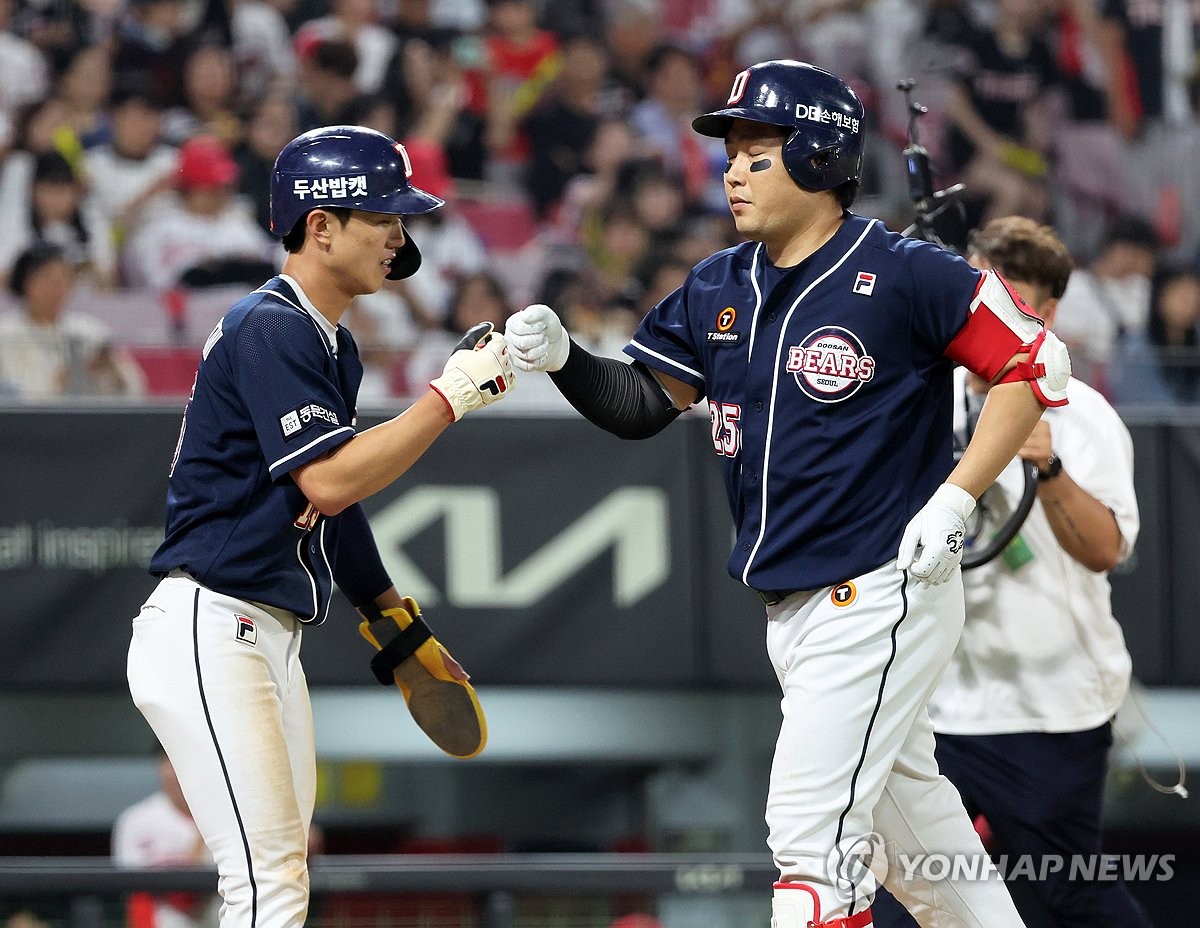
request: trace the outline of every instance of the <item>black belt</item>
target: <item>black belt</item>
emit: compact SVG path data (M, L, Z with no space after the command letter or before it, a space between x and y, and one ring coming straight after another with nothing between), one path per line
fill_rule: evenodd
M759 590L755 589L754 592L766 606L772 606L777 604L792 595L801 591L797 590Z

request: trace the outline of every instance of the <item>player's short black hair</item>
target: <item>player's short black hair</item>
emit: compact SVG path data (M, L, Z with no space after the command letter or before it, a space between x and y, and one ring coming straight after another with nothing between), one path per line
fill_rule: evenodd
M831 190L841 209L849 209L855 200L860 188L860 182L857 178L846 181Z
M66 254L60 246L46 241L38 241L28 247L17 257L9 278L9 288L19 298L24 298L27 281L29 276L45 265L55 261L66 261Z
M299 251L303 244L306 236L306 218L311 209L298 218L292 228L281 240L285 251L290 253ZM323 206L321 209L335 216L343 227L349 220L353 210L347 207Z

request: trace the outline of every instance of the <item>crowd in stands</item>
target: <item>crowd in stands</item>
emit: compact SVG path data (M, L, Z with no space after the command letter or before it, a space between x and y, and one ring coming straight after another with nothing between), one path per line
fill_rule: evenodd
M8 229L0 239L0 395L38 400L79 393L136 396L187 391L188 373L163 376L162 360L194 370L197 353L221 311L278 269L284 252L269 230L269 178L276 152L304 129L339 123L368 125L405 142L417 184L447 199L446 208L407 221L426 258L418 274L357 302L348 321L369 365L362 400L384 402L419 388L464 328L538 300L553 305L589 347L615 356L645 310L680 284L694 263L737 240L722 191L723 145L690 130L693 116L724 103L734 73L757 60L789 56L829 68L854 83L869 111L866 165L856 210L903 230L913 217L901 159L911 116L896 81L916 77L921 141L931 152L937 185L966 184L943 237L961 248L970 230L996 215L1022 214L1054 225L1078 262L1058 318L1081 372L1120 404L1200 402L1200 5L1182 0L449 0L0 0L0 194Z

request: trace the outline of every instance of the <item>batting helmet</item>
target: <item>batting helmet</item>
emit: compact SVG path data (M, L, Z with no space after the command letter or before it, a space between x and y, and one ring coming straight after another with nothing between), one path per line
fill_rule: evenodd
M272 232L281 237L286 235L305 214L317 207L341 207L400 216L426 213L444 205L443 200L410 184L411 164L403 146L382 133L365 127L344 125L319 128L303 133L285 146L276 159L272 176L270 195L270 223ZM405 243L396 254L386 278L394 280L411 276L421 266L420 250L405 230Z
M830 72L799 61L775 60L757 64L736 75L726 107L698 117L691 122L694 130L703 135L722 138L727 135L733 119L738 118L781 127L791 130L783 146L783 161L788 172L802 188L817 191L829 190L860 177L864 142L864 107L856 92L845 82Z

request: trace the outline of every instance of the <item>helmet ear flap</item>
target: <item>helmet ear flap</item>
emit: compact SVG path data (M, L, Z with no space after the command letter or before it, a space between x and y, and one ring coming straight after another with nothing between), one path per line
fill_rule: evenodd
M404 227L405 243L398 250L392 261L390 270L385 278L389 280L398 280L410 277L419 269L422 263L422 256L420 251L407 227Z

